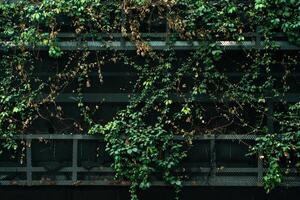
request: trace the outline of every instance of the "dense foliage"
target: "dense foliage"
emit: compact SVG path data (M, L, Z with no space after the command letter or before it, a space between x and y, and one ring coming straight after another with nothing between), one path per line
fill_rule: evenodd
M290 106L284 99L286 94L293 86L293 73L299 65L299 51L279 51L280 47L274 41L278 32L293 45L300 45L300 0L251 0L247 1L229 0L210 1L204 0L130 0L116 1L94 0L43 0L39 1L21 0L14 2L0 1L0 43L1 47L0 76L0 136L6 140L2 145L6 150L19 148L13 139L14 134L28 133L32 124L40 118L45 119L44 110L52 106L51 116L64 120L63 107L56 104L55 99L67 86L75 83L76 87L73 92L78 95L77 103L83 119L80 123L75 120L70 130L81 132L88 130L90 134L102 133L107 143L107 150L114 160L113 167L118 178L131 181L132 200L137 199L136 189L150 187L150 179L154 174L160 176L179 191L182 184L182 177L177 174L181 162L186 155L185 147L192 144L193 135L202 134L257 134L261 136L251 150L252 154L260 153L268 169L264 179L265 188L269 191L282 182L283 167L298 167L300 142L299 137L299 103ZM137 75L130 101L126 108L119 111L112 120L106 123L98 120L95 111L99 106L93 107L84 103L83 96L84 90L91 87L90 73L94 71L98 72L100 88L103 83L102 67L116 63L129 66ZM121 33L123 38L135 45L137 51L134 55L122 50L116 51L107 46L107 51L92 51L85 45L85 41L105 41L114 39L114 33ZM36 63L41 60L41 49L46 49L54 61L64 57L66 63L46 78L36 77ZM243 48L235 58L218 41L232 41L239 45L249 37L246 33L258 31L264 43L252 48ZM162 26L167 26L168 47L162 51L155 51L143 36L141 32L153 32ZM80 38L83 45L72 51L66 51L60 44L60 33L66 31L75 33L76 38ZM179 52L175 50L175 40L197 41L202 44L194 50ZM282 109L276 110L273 117L268 110L273 98L282 99ZM267 126L266 119L271 119L278 125L273 131ZM172 139L174 135L184 136L185 140L176 141ZM229 74L233 71L240 74L240 79L235 79ZM207 103L208 98L212 103Z

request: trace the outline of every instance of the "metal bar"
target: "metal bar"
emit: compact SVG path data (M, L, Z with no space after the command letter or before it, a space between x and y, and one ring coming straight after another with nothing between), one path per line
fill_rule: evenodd
M227 173L225 174L232 173L244 173L253 174L253 175L257 173L257 168L255 167L250 168L248 167L243 168L231 167L224 167L220 168L216 168L215 173L215 175L220 176L222 176L222 174ZM190 173L202 173L206 174L207 173L211 173L211 168L207 167L185 167L185 172Z
M103 42L97 41L85 41L81 42L73 41L63 41L61 42L57 42L58 47L59 47L63 50L69 51L88 50L119 50L123 51L126 50L131 51L135 51L136 47L133 42L125 41L124 46L121 41L107 41ZM146 43L154 50L164 50L169 47L175 50L196 50L201 46L205 46L209 44L208 42L188 41L176 41L169 45L166 41L150 41ZM260 42L261 46L257 46L257 43L252 41L245 41L241 42L231 41L219 41L215 43L221 47L227 50L234 50L253 49L264 50L266 43L264 42ZM289 42L285 41L273 41L274 44L279 47L279 50L299 50L300 48L296 45L294 45ZM41 51L44 50L48 50L47 46L38 45L36 46L28 46L27 48L30 50L37 50ZM0 50L6 50L12 48L18 48L13 44L9 44L11 43L7 42L0 46Z
M72 152L72 181L75 182L77 181L77 173L78 157L78 139L73 139Z
M128 93L108 93L96 94L89 93L91 94L83 94L83 101L86 102L129 102L130 100L130 94ZM71 93L69 94L61 94L57 96L56 101L57 102L74 102L78 101L78 95L75 95Z
M130 97L136 95L140 95L136 93L133 94L129 93L86 93L84 94L83 95L83 101L86 102L114 102L125 103L130 101ZM283 100L289 102L298 102L300 99L300 94L296 93L289 93L282 97L278 97L273 99L273 102L280 102ZM64 94L59 94L56 99L56 102L74 102L78 101L78 95L76 95L72 93L62 93ZM195 97L193 98L195 98L194 102L215 102L216 100L210 98L209 96L205 95L199 95ZM184 102L184 98L182 98L178 95L174 93L175 94L170 94L170 98L175 102ZM185 98L189 98L191 94L184 94ZM240 99L234 99L237 101Z
M22 139L32 140L74 140L72 139L81 140L102 140L104 139L102 135L95 135L79 134L75 134L73 135L72 133L68 134L50 134L44 133L46 134L28 134L14 135L14 139L24 140ZM212 135L200 135L202 133L197 133L200 134L195 136L194 136L193 140L210 140L214 139L219 140L254 140L259 136L255 135L245 135L241 134L241 135L236 134L216 135L210 134ZM182 136L177 136L179 135L175 136L174 137L175 140L182 140L186 139Z
M123 37L121 33L98 33L94 34L84 33L86 34L81 34L81 37L89 37L93 36L98 37L111 37L109 36L116 37ZM158 32L156 33L141 33L142 38L144 37L161 38L165 38L165 32ZM58 33L57 37L60 38L75 38L79 35L74 33L68 32L60 32L62 33ZM245 37L257 37L258 32L247 32L242 35ZM277 32L279 33L273 33L273 37L285 37L286 35L287 34ZM131 33L128 33L128 35L131 35Z
M228 167L216 168L216 175L224 173L256 173L260 172L261 174L267 170L266 168L262 168L262 166L261 165L261 169L259 172L257 167L251 168L245 167L241 168L235 167ZM90 169L87 169L83 167L77 167L76 171L79 172L89 172L108 173L112 173L114 172L113 168L109 167L102 167L100 164L99 167L94 167ZM209 173L211 170L211 168L205 167L185 167L186 172L193 173ZM26 172L28 168L24 167L0 167L0 172ZM74 167L64 167L60 169L56 172L73 172ZM43 167L32 167L32 172L47 172L47 170ZM300 173L295 169L289 169L290 170L289 174L291 175ZM283 172L284 171L288 169L283 168Z
M258 48L258 50L261 46L261 34L260 33L261 27L257 27L256 30L255 38L256 48Z
M133 77L138 77L138 73L127 71L120 72L122 71L118 72L102 72L103 77L130 77L135 78ZM231 78L239 78L244 77L242 76L246 74L242 72L227 72L223 74ZM37 73L33 73L34 76L53 76L57 75L57 73L49 72L39 72ZM279 78L285 75L282 73L272 73L272 76ZM300 76L300 73L290 73L292 74L288 74L287 77L296 77ZM99 76L98 72L91 72L87 75L92 76ZM260 75L264 77L268 76L267 75L266 73L261 73ZM183 77L193 77L190 75L183 75Z
M217 167L216 164L216 140L214 136L210 141L210 163L211 167L210 178L209 176L210 180L212 178L214 179L216 175L217 168L215 167Z
M134 96L139 95L139 93L84 93L83 96L83 102L92 103L106 102L107 103L126 103L130 102L130 98ZM76 94L72 93L62 93L57 96L55 100L56 102L67 103L76 103L80 97ZM300 101L300 94L298 93L289 93L284 96L280 97L274 97L272 101L275 102L280 102L284 101L291 102L296 102ZM191 99L191 94L186 93L181 95L174 93L169 93L170 99L171 99L175 102L185 102L187 98L188 99ZM207 95L202 94L194 97L192 102L202 102L206 103L211 102L218 102L218 100L211 98ZM222 102L231 102L238 101L242 102L242 100L236 99L231 100L229 99L230 100L225 100ZM37 101L46 97L47 97L47 94L42 94ZM222 95L218 98L222 99ZM257 100L253 100L254 103Z
M183 181L183 186L234 186L247 187L251 186L253 187L257 186L255 181L255 176L217 176L208 183L204 181L203 177L197 177L197 180L187 181ZM83 180L81 181L77 181L75 185L83 185L112 186L128 186L131 184L127 181L105 180L99 180L91 181ZM50 186L57 185L74 185L73 181L64 180L56 181L42 181L32 181L32 185L39 186L46 185ZM300 183L300 178L298 177L296 178L292 177L284 178L284 182L279 185L284 186L295 187L299 187ZM18 185L27 186L27 181L12 180L6 181L1 180L0 185ZM153 181L151 184L154 186L170 186L162 181Z
M31 185L32 181L32 158L31 139L26 139L26 171L27 185Z
M91 41L89 42L83 42L83 44L78 44L78 42L58 42L58 46L65 50L81 50L77 48L82 46L91 50L107 50L108 48L116 50L136 50L135 44L127 41L123 47L121 42L103 42ZM166 41L151 41L147 43L151 46L151 48L155 50L163 50L169 47L169 46L174 49L179 50L193 50L197 49L201 46L204 46L208 44L208 42L188 41L175 41L172 45L168 45ZM226 49L227 50L253 49L263 49L265 45L265 42L260 42L261 46L257 46L257 42L247 41L242 42L228 41L217 41L217 45ZM297 50L300 48L285 41L275 41L274 44L278 46L283 50Z
M262 155L263 154L259 153L258 157L257 161L258 160L257 175L257 186L263 186L263 174L264 170L263 165Z
M125 103L130 101L130 97L135 95L139 95L140 94L122 93L87 93L83 94L83 101L86 102L125 102ZM282 97L278 97L273 99L272 101L275 102L280 102L283 100L289 102L298 102L300 99L300 94L296 93L289 93ZM78 101L78 96L71 93L64 93L59 95L56 99L56 102L74 102ZM209 96L205 95L199 95L197 96L196 96L194 101L197 102L213 102L216 100L211 99ZM174 93L175 94L170 94L170 98L175 102L182 102L185 100L178 95ZM189 98L191 94L184 94L185 98ZM236 99L237 101L240 99Z
M92 37L99 38L124 38L122 34L123 33L86 33L84 34L78 34L83 38L87 38ZM142 38L148 37L155 38L165 38L165 32L161 32L159 33L141 33ZM58 33L57 38L68 38L73 39L79 36L77 34L70 32L60 32L62 33ZM245 33L245 36L250 37L254 35L254 33L252 33L248 32L250 33ZM122 23L124 24L126 19L122 18ZM126 35L131 36L131 32Z
M241 134L241 135L236 134L232 134L216 135L213 134L209 135L201 135L201 133L199 133L199 135L194 136L193 139L194 141L201 140L210 140L214 139L221 140L255 140L257 137L257 135L245 135ZM176 140L183 140L187 139L185 137L176 135L174 138Z
M115 37L123 37L121 33L117 33L98 33L94 34L88 33L81 34L79 35L83 38L88 37ZM168 31L168 27L167 25L167 30L166 32L162 32L152 33L141 33L142 39L143 37L160 38L165 38L165 35ZM57 38L74 38L78 37L78 34L77 34L70 32L60 32L62 33L58 33ZM241 34L245 37L257 37L257 33L258 34L260 33L256 31L257 32L248 32ZM286 35L286 34L278 32L273 34L273 37L285 37ZM128 35L131 35L131 33L128 33ZM259 37L262 37L262 35L260 34L261 36Z
M216 140L254 140L259 136L255 135L246 135L240 134L242 135L234 134L226 134L222 135L214 135L210 136L212 137ZM203 140L208 136L202 135L204 136L196 136L195 138L197 141L197 137L199 137L199 139Z
M273 98L273 102L280 102L284 101L291 102L296 102L300 101L300 94L296 93L289 93L285 95L285 96L281 98L277 97L279 98Z
M59 172L71 172L75 171L80 172L97 172L106 173L110 173L114 172L112 168L108 167L104 167L98 166L100 167L95 167L91 169L86 169L83 167L64 167L56 171ZM27 172L27 168L25 167L0 167L0 172ZM43 167L32 167L32 172L46 172L49 170L47 170Z
M25 167L0 167L0 172L26 172L27 170L27 168Z
M126 15L124 9L122 9L121 14L122 18L121 22L123 27L127 26L126 25ZM122 43L120 43L123 48L125 47L125 39L122 35L121 32L119 36L120 38L120 42Z

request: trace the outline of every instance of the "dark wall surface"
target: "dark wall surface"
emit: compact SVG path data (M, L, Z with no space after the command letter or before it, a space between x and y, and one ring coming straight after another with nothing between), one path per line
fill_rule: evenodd
M127 187L72 187L71 186L65 187L62 186L32 187L0 186L0 200L78 200L130 200ZM300 188L280 188L270 194L265 193L262 188L230 187L185 187L181 195L181 200L294 200L299 199L300 193ZM149 190L139 193L140 200L174 200L174 193L172 189L167 187L154 187Z

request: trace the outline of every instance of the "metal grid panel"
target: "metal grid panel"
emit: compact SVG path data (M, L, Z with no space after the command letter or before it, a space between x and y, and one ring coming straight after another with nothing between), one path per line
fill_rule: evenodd
M68 33L64 32L58 34L58 40L57 44L61 49L69 51L80 50L136 50L136 47L134 43L130 41L126 41L122 34L120 33L100 34L102 33L94 34L85 34L78 36L73 33ZM199 46L205 46L209 44L207 41L184 41L177 38L174 42L170 43L170 34L166 32L162 33L141 33L141 37L149 42L147 42L152 49L157 50L164 50L170 48L177 50L194 50L199 48ZM240 42L224 40L217 41L217 45L227 50L257 49L260 50L264 49L267 44L263 41L262 36L257 29L257 32L253 32L245 33L244 36L248 39ZM293 44L287 41L280 40L276 40L276 38L284 37L284 34L280 33L274 34L275 41L274 39L273 43L277 46L279 50L300 50L299 46ZM34 46L28 46L29 49L34 50L47 50L48 48L42 45ZM9 41L7 41L5 47L4 45L0 46L0 50L6 50L8 45L11 49L17 47ZM88 39L90 38L103 38L104 41L98 41L94 39ZM65 41L58 41L62 39ZM85 41L81 40L85 39Z
M81 140L103 140L102 136L88 135L59 135L40 134L38 135L20 135L14 138L27 141L26 148L26 167L0 167L0 173L22 172L26 172L26 180L0 180L1 185L70 185L114 185L121 186L130 184L126 181L117 181L113 179L113 169L109 167L93 167L90 169L78 166L78 142ZM235 141L242 140L253 140L257 137L254 135L200 135L195 138L195 140L205 140L210 142L210 152L211 158L210 163L210 167L193 167L186 170L190 175L190 179L184 182L184 186L262 186L262 182L261 182L264 169L263 168L262 162L259 158L257 167L233 167L217 168L216 163L216 159L215 142L218 140ZM46 172L48 171L43 167L32 167L31 144L31 140L42 140L40 139L51 140L73 140L72 151L72 167L63 167L55 172L55 174L64 173L69 173L71 178L68 180L33 180L33 174ZM300 177L295 174L285 178L283 185L294 186L300 186ZM91 180L81 180L78 175L80 173L100 173L99 179ZM168 184L158 180L153 181L153 185L158 186L164 186ZM184 138L180 137L174 137L175 140L179 139L180 140Z

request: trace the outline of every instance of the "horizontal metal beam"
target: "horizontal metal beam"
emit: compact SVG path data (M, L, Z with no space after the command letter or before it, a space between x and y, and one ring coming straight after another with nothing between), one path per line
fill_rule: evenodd
M83 96L83 101L86 102L116 102L114 103L121 102L128 102L130 101L130 97L134 95L138 95L140 94L128 93L84 93ZM289 93L282 97L275 97L273 98L273 102L279 102L283 101L292 102L296 102L300 101L300 93ZM79 97L78 95L71 93L63 93L58 95L55 101L58 102L74 102L78 101ZM216 102L216 100L212 99L207 95L199 95L195 97L194 97L193 101L198 102ZM175 102L183 102L183 98L186 99L186 98L190 98L192 97L188 94L183 94L182 97L174 93L175 94L170 94L170 98ZM238 98L233 100L238 101ZM267 96L266 96L266 98L271 98ZM229 99L228 101L234 101Z
M221 173L219 174L226 173L257 173L258 168L239 168L223 167L221 168L217 168L216 173ZM109 173L114 173L114 172L113 168L109 167L104 167L100 166L98 167L94 167L90 169L87 169L83 167L77 167L76 170L78 172L88 172ZM209 173L211 169L212 168L204 167L185 167L186 171L190 173ZM28 168L24 167L0 167L0 172L26 172ZM72 172L75 168L70 166L71 167L64 167L56 171L57 173L62 172ZM47 172L48 170L43 167L32 167L32 172Z
M182 186L230 186L253 187L257 187L257 177L253 176L245 176L241 177L237 176L216 176L215 178L211 178L208 180L204 177L199 177L199 179L190 181L184 181ZM131 182L127 181L107 180L81 180L74 182L70 180L48 181L50 180L33 180L32 183L33 186L40 186L45 185L49 186L53 185L74 185L78 186L80 185L84 186L85 185L90 186L94 185L101 186L129 186ZM299 187L300 183L300 178L293 178L287 177L281 185L282 186ZM26 186L27 182L22 180L10 181L5 180L1 180L0 185L15 185ZM163 181L154 181L150 183L153 186L171 186Z
M62 41L60 42L56 42L57 46L64 50L68 51L89 50L93 51L94 50L121 50L132 51L137 49L135 44L133 42L125 41L126 42L118 41L103 41L105 42L97 41ZM206 46L211 43L205 41L201 42L197 41L176 41L172 43L165 41L148 41L147 44L154 50L163 50L171 48L177 50L195 50L202 46ZM258 44L254 41L245 41L241 42L231 41L217 41L216 44L226 50L234 50L251 49L264 50L267 44L265 42L261 42ZM279 50L299 50L299 47L286 41L274 41L273 44L277 46ZM18 48L10 42L6 42L0 45L0 50L6 50L10 48ZM30 46L27 47L31 50L48 50L48 47L40 45L38 46Z
M140 95L137 93L84 93L81 97L77 94L71 93L61 93L54 97L53 96L54 101L60 103L77 103L82 96L82 101L88 103L105 103L103 102L112 103L126 103L130 102L130 98L135 95ZM173 102L177 102L181 103L186 101L187 98L191 102L216 102L217 104L218 100L216 99L210 98L209 96L204 94L198 95L192 98L190 94L184 94L178 95L180 94L171 93L169 95ZM275 97L265 96L265 98L272 98L272 101L276 103L276 102L280 102L284 101L289 102L296 102L300 101L300 93L289 93L284 96L280 97ZM238 101L242 102L242 100L237 99L239 98L235 98L233 99L227 99L226 101L229 102ZM49 96L47 94L43 94L37 99L41 99L46 98ZM222 98L221 96L220 99Z
M78 34L71 32L60 32L59 34L58 32L57 38L68 38L72 39L85 38L92 38L90 37L97 38L123 38L125 37L121 34L123 33L114 32L116 33L86 33ZM174 37L179 38L179 34L167 32L153 32L147 33L141 32L141 38L167 38L171 36ZM242 34L240 34L247 38L258 37L263 37L263 35L257 32L246 32ZM285 34L281 32L279 32L272 34L273 39L274 38L278 38L287 37L286 34ZM127 33L128 38L129 37L132 35L131 33Z
M94 135L74 134L74 135L70 133L71 134L30 134L14 135L13 138L19 140L24 140L28 139L35 140L86 140L103 140L103 135ZM232 134L216 135L212 134L208 135L200 135L202 133L199 133L199 135L195 135L196 136L190 137L194 140L210 140L214 139L219 140L254 140L259 136L252 134L254 135ZM174 138L176 140L183 140L186 139L182 136L175 135Z
M239 174L240 173L244 173L242 174L249 173L251 174L259 172L257 167L250 167L252 168L246 167L217 167L216 170L216 174L233 173ZM76 170L78 172L86 172L107 173L114 173L114 172L113 168L109 167L98 166L96 167L92 167L91 169L87 169L83 167L77 167ZM198 173L205 174L210 173L211 169L212 168L206 167L183 167L185 168L185 172L192 173ZM0 172L4 173L9 172L17 173L21 172L25 172L27 171L27 167L0 167ZM64 167L56 171L57 173L64 172L71 172L75 169L74 168L70 166L71 167ZM32 167L32 172L48 172L48 170L43 167ZM299 174L300 172L295 169L289 169L289 175ZM264 167L263 172L265 172L268 170ZM288 170L283 168L282 170L284 171Z
M107 77L126 77L135 78L139 76L139 74L135 72L125 71L113 72L109 72L103 71L105 72L101 72L101 74L104 78ZM240 72L225 72L223 73L226 77L233 78L242 78L245 74L246 73ZM293 73L285 75L284 73L272 73L271 76L273 77L280 78L284 76L291 77L299 77L300 75L300 73ZM55 76L60 73L48 72L39 72L37 73L33 73L34 76L38 76L42 77L47 76L45 77L51 76ZM96 72L91 72L87 75L92 77L94 76L98 77L100 73ZM264 73L259 74L263 77L266 77L271 75ZM192 77L192 75L183 75L183 77L187 77L188 78ZM175 71L173 74L175 75Z
M108 173L112 173L114 172L112 168L108 167L95 167L89 170L84 168L85 167L76 167L78 168L70 167L64 167L60 169L55 172L73 172L73 171L75 168L77 172L91 172ZM27 170L27 168L25 167L0 167L0 172L26 172ZM32 172L48 172L48 170L43 167L32 167ZM1 161L0 163L1 165Z
M73 172L74 168L77 172L85 172L106 173L114 173L114 172L113 168L109 167L105 167L98 165L100 166L94 167L90 168L92 169L87 169L83 167L79 167L75 168L70 166L71 167L64 167L56 171L57 173L64 172ZM217 167L216 170L216 174L233 173L240 174L238 173L243 173L243 174L247 173L251 174L259 172L257 167L250 167L252 168L246 167ZM210 173L211 169L212 168L206 167L202 167L198 166L200 167L183 167L185 168L185 172L192 173L196 173L205 174ZM28 171L26 167L0 167L0 172L11 172L15 173L24 172ZM50 170L48 170L43 167L32 167L32 172L47 172ZM299 174L300 172L295 169L289 169L289 174L291 175L295 174ZM264 167L263 172L265 172L268 170ZM284 171L288 169L282 169Z

